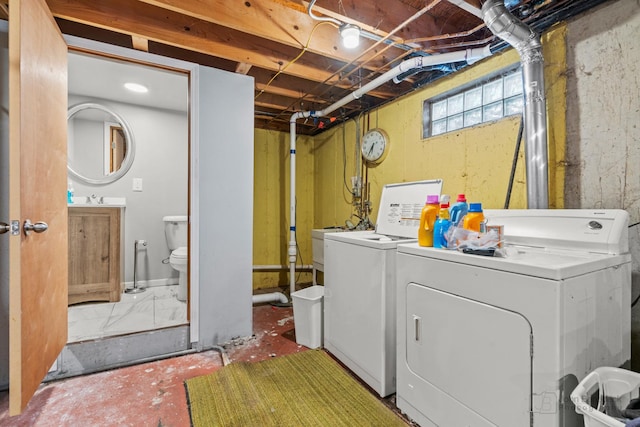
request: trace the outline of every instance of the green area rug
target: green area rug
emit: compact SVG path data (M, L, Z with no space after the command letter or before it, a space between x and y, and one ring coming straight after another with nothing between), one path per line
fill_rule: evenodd
M406 426L405 422L346 372L341 366L322 350L312 350L254 363L239 362L228 365L211 374L193 378L185 382L189 401L191 420L194 427L227 426L249 427L284 426L378 426L382 427Z

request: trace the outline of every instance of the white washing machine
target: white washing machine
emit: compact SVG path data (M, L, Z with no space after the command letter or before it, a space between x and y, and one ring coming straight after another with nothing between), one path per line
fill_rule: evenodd
M399 242L416 241L421 211L429 194L441 194L442 180L425 181L387 185L383 188L375 231L361 231L324 234L324 347L380 395L384 397L395 392L395 358L396 328L395 285L396 249Z
M399 245L397 262L398 322L397 407L423 427L498 426L570 427L583 425L582 417L576 414L570 401L570 393L584 376L599 366L620 366L630 361L631 258L628 249L628 213L620 210L486 210L489 224L504 225L505 240L511 253L508 258L487 257L443 249L422 248L415 244Z

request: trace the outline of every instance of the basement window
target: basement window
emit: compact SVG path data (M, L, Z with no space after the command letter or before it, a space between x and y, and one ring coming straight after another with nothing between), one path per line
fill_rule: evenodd
M523 110L524 101L521 69L516 69L484 82L450 93L446 96L435 99L425 100L423 104L423 139L502 118L510 115L521 114Z

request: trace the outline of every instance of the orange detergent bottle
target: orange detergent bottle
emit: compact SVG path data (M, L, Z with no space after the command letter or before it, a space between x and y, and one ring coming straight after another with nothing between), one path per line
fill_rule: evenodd
M484 217L481 203L470 203L469 206L468 213L464 216L463 221L463 228L469 230L479 232L481 231L481 224L484 220Z
M434 227L437 218L439 207L439 195L428 195L426 203L422 210L421 214L420 225L418 231L418 242L419 246L428 247L433 247Z

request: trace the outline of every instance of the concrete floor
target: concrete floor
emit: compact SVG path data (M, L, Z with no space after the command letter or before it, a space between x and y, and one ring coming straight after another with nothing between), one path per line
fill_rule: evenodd
M190 426L184 384L186 379L215 371L223 365L220 353L212 350L65 380L53 382L42 385L22 415L8 418L8 393L0 392L0 426L40 426L44 427L75 426ZM227 353L230 361L258 361L273 357L307 350L295 343L292 307L279 308L267 304L254 307L254 338L230 345Z
M0 392L0 426L43 427L80 426L84 427L125 426L181 427L190 425L184 383L186 379L212 372L223 366L220 353L212 350L104 372L48 383L41 386L22 415L14 417L8 417L8 392ZM231 362L242 361L253 362L308 350L295 343L292 307L277 307L265 304L254 307L254 338L234 343L228 347L227 353ZM393 407L393 400L385 399L387 406Z

